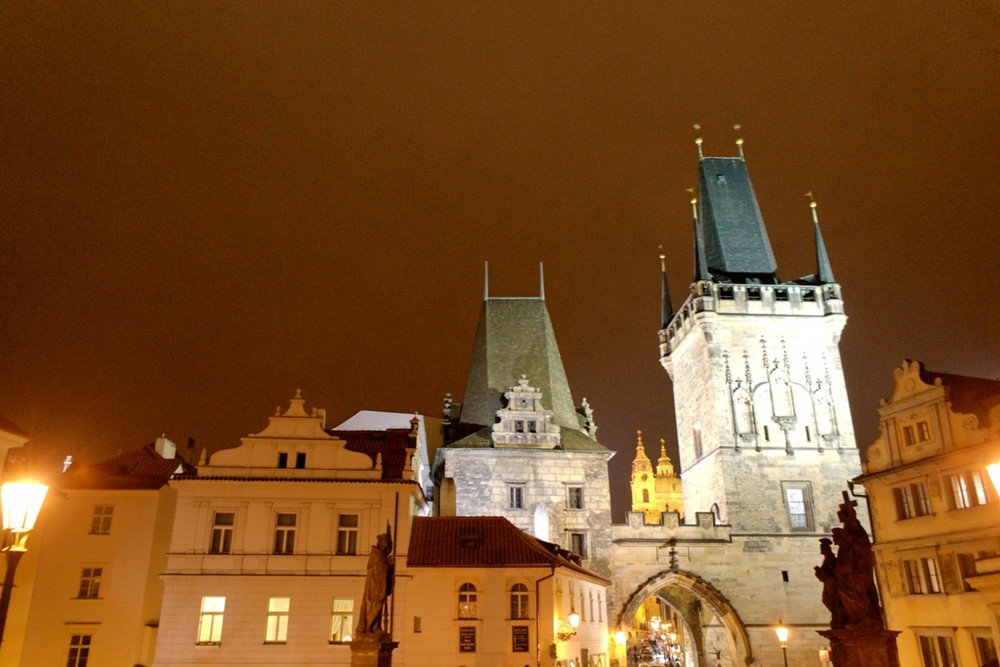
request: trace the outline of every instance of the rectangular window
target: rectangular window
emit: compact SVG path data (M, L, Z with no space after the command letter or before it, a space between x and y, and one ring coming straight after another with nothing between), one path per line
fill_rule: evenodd
M278 455L278 468L288 468L288 453L284 452L280 452Z
M922 482L910 485L915 497L915 508L917 516L925 516L931 514L931 504L927 484Z
M996 648L991 637L985 631L983 632L974 634L973 638L976 650L977 658L980 665L984 665L992 661L996 662L997 658Z
M333 602L331 628L330 643L339 643L351 641L351 635L353 624L353 598L334 598Z
M99 567L83 567L81 573L81 577L78 592L78 598L87 599L94 599L99 598L101 582L103 574L103 568Z
M948 475L947 479L951 492L951 509L963 509L986 504L993 501L993 497L983 472L979 470L972 470L960 474Z
M935 557L927 557L914 560L903 560L903 572L908 593L913 595L924 594L936 594L942 592L939 570Z
M306 466L306 453L302 452L298 452L300 453L296 453L296 458L295 467L298 469L304 469Z
M582 486L571 486L567 488L567 508L579 510L584 508L584 491Z
M897 513L897 518L902 520L931 514L930 500L927 485L922 482L893 488L893 492Z
M271 597L268 601L268 606L265 636L265 643L285 643L287 639L287 635L290 605L290 598L286 597Z
M961 579L962 592L968 592L975 589L966 582L966 578L976 576L977 572L975 564L976 558L973 554L967 553L957 553L956 557L959 575Z
M588 555L586 549L587 546L586 533L575 532L570 534L570 550L574 553L586 558Z
M813 531L811 488L810 482L782 482L783 498L788 516L790 531Z
M358 528L358 514L340 514L338 520L338 527L337 550L337 555L355 555L357 552Z
M909 560L903 560L903 571L906 584L906 589L909 594L923 594L926 592L924 587L920 569L917 561Z
M215 554L226 554L231 553L232 547L233 528L235 521L235 513L231 512L216 512L214 516L211 545L209 552Z
M525 431L524 424L524 420L514 420L514 429L516 433L524 433Z
M937 564L935 558L921 558L921 564L922 572L924 576L926 584L926 589L928 593L941 593L941 584Z
M293 513L278 513L276 516L276 523L274 549L274 554L293 554L294 551L297 515Z
M92 642L92 635L86 634L73 634L70 638L67 663L67 667L87 667L89 659L89 653Z
M928 422L924 421L919 421L917 424L917 433L918 437L921 442L930 440L930 433L929 426Z
M700 459L703 455L703 448L701 427L698 425L693 428L692 435L695 459ZM765 434L766 440L768 435L767 427L765 425Z
M512 626L512 652L530 652L529 633L529 626Z
M923 667L957 667L958 663L955 651L953 637L941 635L918 635L922 663Z
M90 533L97 535L103 535L110 534L113 514L113 505L95 505L93 512Z
M524 509L524 485L518 484L509 485L509 507L512 509Z
M532 434L537 433L537 422L534 420L528 420L527 423L528 428L528 432Z
M914 445L916 441L915 431L913 426L908 425L903 427L904 442L906 446Z
M215 596L207 596L202 598L197 637L197 644L217 644L221 643L221 637L226 598Z

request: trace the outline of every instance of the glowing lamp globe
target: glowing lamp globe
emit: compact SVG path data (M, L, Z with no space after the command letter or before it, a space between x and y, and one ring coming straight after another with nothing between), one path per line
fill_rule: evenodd
M47 485L31 482L6 482L0 488L0 508L2 506L3 528L14 533L24 533L33 529L48 489Z

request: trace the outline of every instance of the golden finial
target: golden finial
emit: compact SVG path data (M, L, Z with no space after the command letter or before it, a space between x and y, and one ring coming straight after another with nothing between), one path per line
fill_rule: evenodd
M695 142L698 148L699 160L704 158L702 147L703 140L701 136L696 136ZM701 128L700 124L695 123L693 127L696 132L700 132Z
M732 127L737 133L736 144L738 148L740 158L744 160L743 145L743 138L739 134L741 128L741 124L736 124Z
M636 431L637 435L637 446L641 446L643 445L642 438L642 433L641 429Z
M818 225L817 203L816 202L812 192L810 191L804 195L810 199L810 206L814 224Z
M694 217L697 218L697 210L696 206L698 201L697 197L694 194L694 188L688 188L685 190L691 194L690 204L692 205L692 209Z

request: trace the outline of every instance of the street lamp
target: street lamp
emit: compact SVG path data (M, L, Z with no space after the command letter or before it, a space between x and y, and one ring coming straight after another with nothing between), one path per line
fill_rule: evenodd
M779 623L775 630L776 635L783 653L784 667L788 667L787 652L787 642L789 634L789 630L783 624L780 618Z
M17 565L26 550L26 542L28 534L33 528L48 488L45 484L31 482L7 482L0 486L0 505L2 516L4 533L2 550L6 556L6 572L0 597L0 647L2 642Z
M987 471L998 494L1000 494L1000 462L995 462L986 466Z

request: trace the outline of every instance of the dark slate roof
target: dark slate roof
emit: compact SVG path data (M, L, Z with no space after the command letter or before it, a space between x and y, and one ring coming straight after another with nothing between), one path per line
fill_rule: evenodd
M410 567L481 567L486 568L509 567L565 567L602 581L607 580L581 565L579 556L551 543L540 540L522 531L504 517L470 516L466 517L414 517L406 563Z
M183 473L193 473L195 469L180 458L164 459L155 450L152 444L86 467L73 465L58 479L57 485L64 489L157 489L165 486L178 468L182 468Z
M503 393L513 386L521 375L526 375L531 385L543 391L542 404L554 412L554 421L564 428L580 429L563 365L545 302L539 298L487 298L484 303L476 336L475 345L460 417L462 422L491 426L496 420L496 411L502 407Z
M611 451L603 445L583 433L564 428L561 432L561 442L560 449L567 451ZM492 448L491 433L491 427L484 427L446 444L451 448ZM547 450L534 450L527 447L525 451L549 451Z
M717 279L735 282L757 281L767 284L776 283L777 266L746 165L742 158L705 157L700 162L700 206L705 248L704 252L710 273Z
M978 417L980 428L989 425L988 414L995 406L1000 405L1000 381L977 377L935 372L925 369L921 363L920 368L921 380L933 387L936 378L940 378L942 383L946 388L951 407L954 412L965 414L973 414Z
M395 429L390 428L383 430L331 430L327 431L330 435L346 441L346 450L367 454L371 459L374 466L378 454L382 455L383 474L381 479L388 480L402 479L406 460L406 448L414 446L410 430L405 428Z

